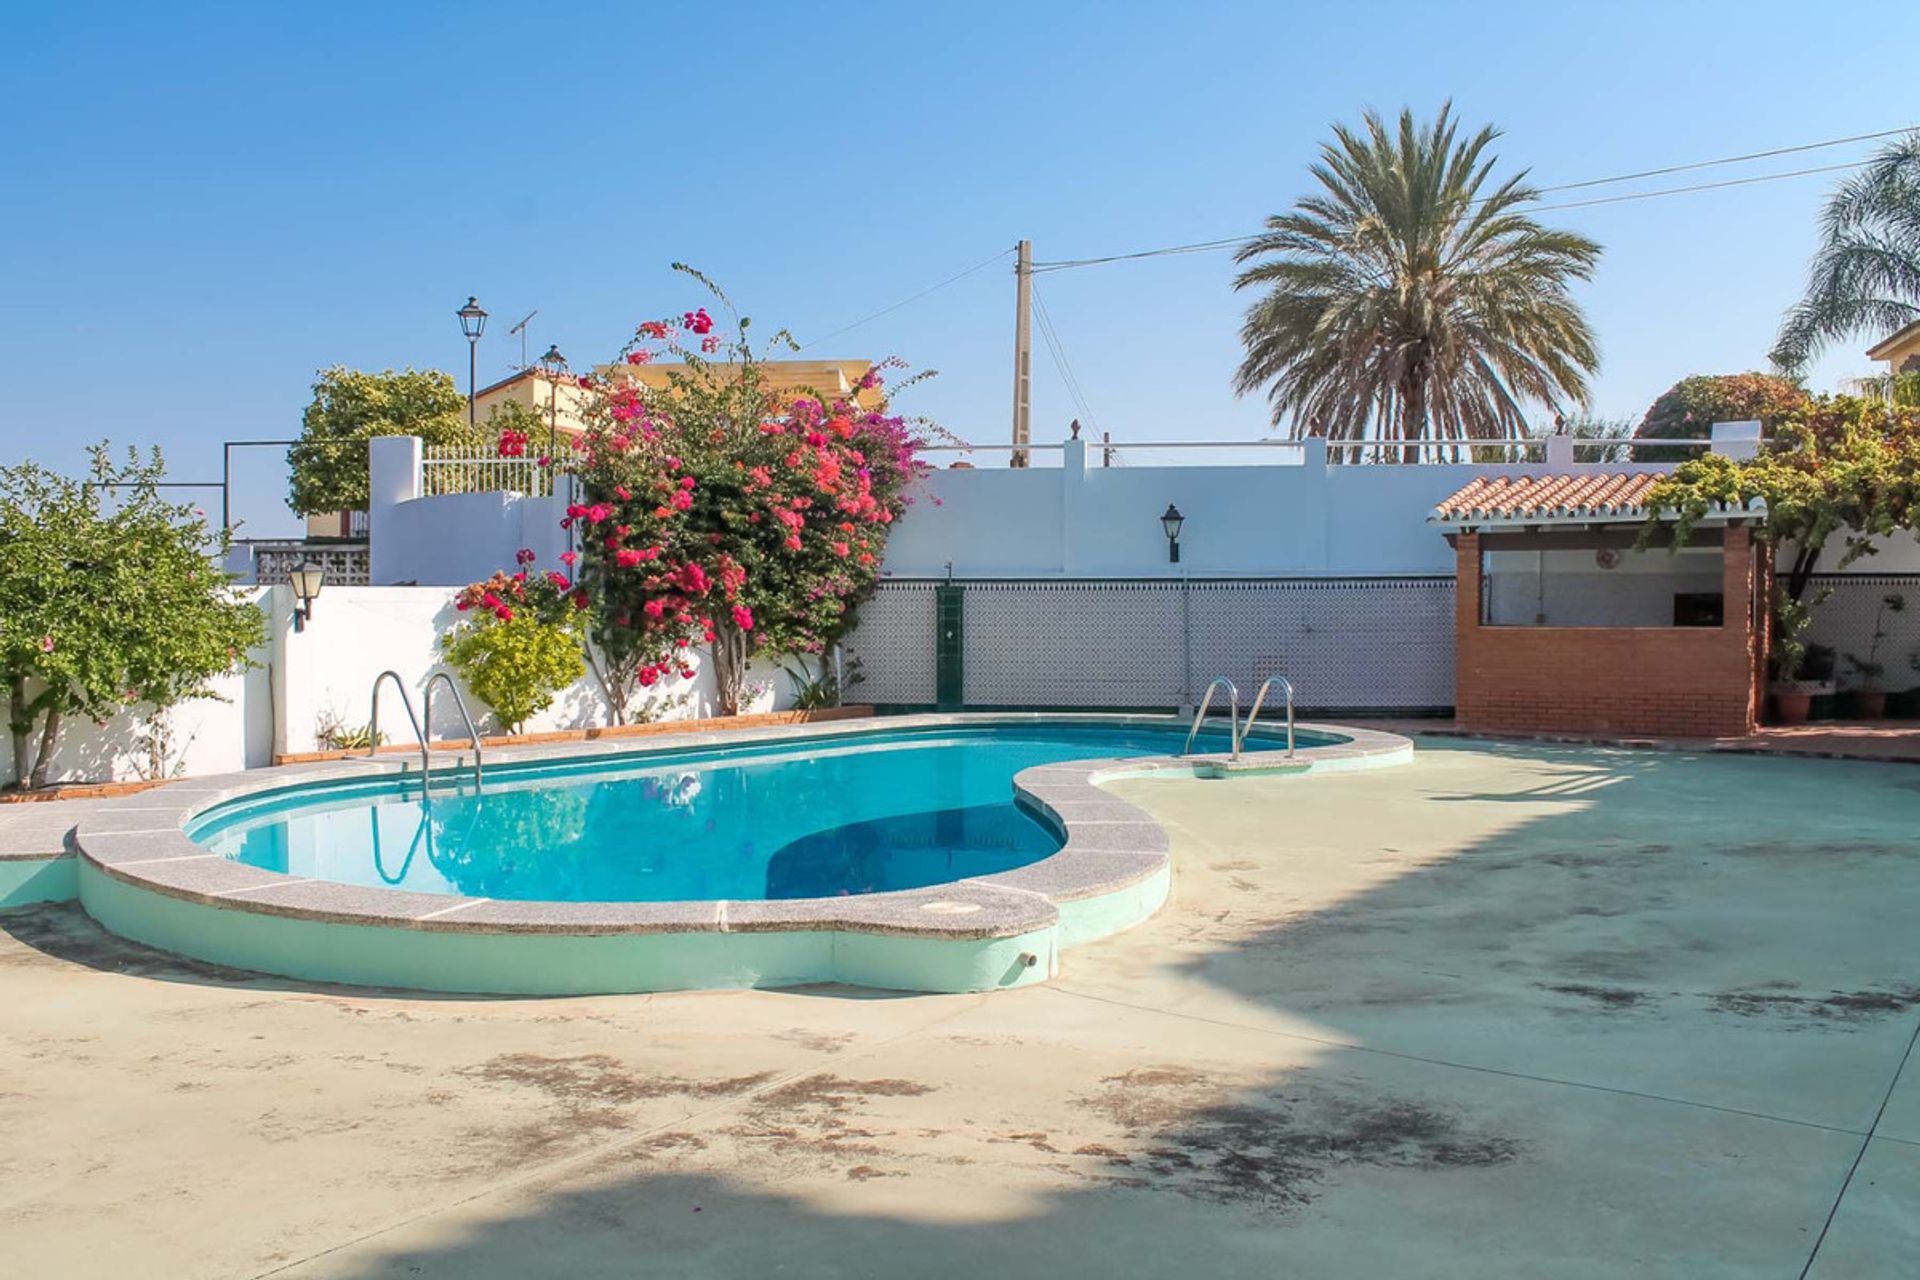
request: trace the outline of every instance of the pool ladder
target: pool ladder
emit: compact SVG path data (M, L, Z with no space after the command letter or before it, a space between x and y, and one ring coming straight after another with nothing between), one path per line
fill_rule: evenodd
M380 737L378 729L381 685L390 679L401 698L403 709L415 734L420 753L423 793L431 784L431 766L427 732L423 730L421 718L416 717L402 677L395 670L386 670L375 678L371 695L368 756L372 757L378 752ZM431 709L435 686L444 682L470 738L474 753L474 780L477 788L481 783L483 766L481 740L464 700L449 673L440 670L429 679L424 693L423 710L426 726L431 727Z
M1286 722L1286 754L1291 759L1295 753L1295 725L1294 688L1286 678L1277 675L1266 678L1259 688L1243 725L1238 714L1238 689L1234 682L1225 676L1216 677L1208 686L1194 717L1182 755L1191 754L1193 744L1204 722L1215 690L1224 685L1229 699L1229 731L1231 751L1230 760L1238 760L1243 743L1253 727L1266 696L1275 683L1281 686L1285 704Z

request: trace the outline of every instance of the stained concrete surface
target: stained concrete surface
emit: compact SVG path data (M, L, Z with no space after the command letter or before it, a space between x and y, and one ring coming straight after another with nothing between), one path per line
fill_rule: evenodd
M1428 742L1414 766L1371 774L1115 783L1170 828L1176 861L1175 897L1156 919L1071 954L1054 984L995 995L929 997L834 989L543 1000L437 999L286 983L179 961L111 939L70 905L0 913L0 1272L24 1276L1155 1276L1792 1277L1907 1277L1920 1253L1920 1066L1903 1066L1920 1022L1920 769L1891 765Z

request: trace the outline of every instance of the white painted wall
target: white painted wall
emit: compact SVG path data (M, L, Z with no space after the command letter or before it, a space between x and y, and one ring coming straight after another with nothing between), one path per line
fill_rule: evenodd
M536 497L496 491L423 498L424 455L418 437L377 437L370 441L369 578L373 585L460 586L489 577L496 569L514 569L516 553L523 548L535 551L542 568L561 568L558 557L571 546L568 533L559 526L570 497Z
M275 753L290 754L319 749L315 734L323 716L329 712L353 727L368 723L373 682L385 670L398 672L417 713L424 714L423 695L427 679L444 668L437 643L458 617L450 589L435 587L358 587L323 592L312 618L299 633L283 625L275 636ZM600 686L590 671L526 726L530 733L611 725L612 721ZM717 714L712 676L703 653L690 659L697 675L688 681L675 677L654 688L661 719L687 719ZM789 683L774 667L762 664L750 671L750 710L772 710L790 703ZM390 683L382 694L381 729L390 742L403 743L413 735ZM430 737L459 738L466 732L450 699L436 695ZM461 688L482 735L507 731L477 698ZM290 589L274 588L283 598L281 613L291 613Z
M249 654L257 665L248 671L214 680L211 685L216 697L187 701L169 713L174 754L163 769L163 776L175 772L184 775L228 772L270 763L272 731L271 709L272 643ZM84 720L64 722L49 778L53 781L129 780L148 776L151 766L140 741L152 713L150 708L136 706L100 725ZM16 780L10 734L0 734L0 786ZM271 593L265 588L248 589L248 597L263 602Z
M1327 465L1324 442L1305 441L1298 460L1239 466L1090 467L1085 442L1068 441L1061 468L944 470L936 472L890 537L883 572L896 577L946 576L989 577L1225 575L1354 575L1451 574L1453 552L1426 517L1436 503L1481 474L1618 473L1620 464L1577 464L1563 454L1544 464L1380 466ZM1185 515L1179 565L1171 564L1159 518L1171 502ZM1649 465L1632 469L1662 471L1671 467Z

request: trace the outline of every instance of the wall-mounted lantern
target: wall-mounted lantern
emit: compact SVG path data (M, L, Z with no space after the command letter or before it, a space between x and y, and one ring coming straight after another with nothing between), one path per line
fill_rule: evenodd
M289 571L288 579L296 600L293 616L294 631L300 632L312 615L313 603L321 592L324 580L324 568L310 562L303 562L300 566Z
M1185 518L1171 502L1161 518L1161 523L1168 541L1170 563L1180 563L1179 537Z

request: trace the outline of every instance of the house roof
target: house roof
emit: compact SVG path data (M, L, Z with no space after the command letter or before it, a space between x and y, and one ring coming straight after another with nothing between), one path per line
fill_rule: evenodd
M1866 355L1872 359L1885 359L1888 354L1920 333L1920 319L1902 327L1867 350Z
M1576 525L1637 522L1647 519L1646 497L1663 476L1653 472L1479 477L1435 506L1428 522L1459 527ZM1764 503L1757 499L1745 508L1721 507L1707 513L1700 523L1718 523L1765 515Z

